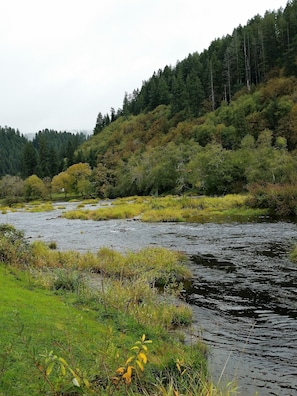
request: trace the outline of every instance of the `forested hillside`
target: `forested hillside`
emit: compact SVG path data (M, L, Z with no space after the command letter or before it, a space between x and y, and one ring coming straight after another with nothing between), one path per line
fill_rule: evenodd
M297 172L295 154L297 139L297 0L289 1L284 10L269 11L262 17L257 15L244 26L237 27L232 34L216 40L201 54L193 53L174 67L167 66L157 72L147 81L143 82L142 88L124 96L123 107L116 112L112 108L110 116L99 113L93 137L81 147L86 161L97 156L97 164L93 171L93 180L97 194L105 196L191 192L207 194L219 194L247 191L255 182L274 183L295 183Z
M110 116L99 113L94 133L98 133L106 125L120 115L126 116L130 114L136 115L141 113L151 111L161 104L170 105L171 116L179 115L179 119L183 119L200 116L219 107L222 102L230 103L238 91L244 87L250 93L259 84L278 74L280 68L285 76L297 75L297 66L296 62L297 50L297 0L290 0L284 10L270 11L263 16L258 15L249 21L246 26L239 26L233 30L233 34L214 40L210 45L208 49L199 54L195 52L182 61L177 63L175 67L168 66L155 72L149 80L144 82L140 90L136 89L130 94L126 93L123 102L123 108L116 112L112 107Z
M41 179L52 179L52 190L103 197L156 194L207 194L212 195L256 191L258 186L282 186L278 191L288 191L283 186L297 186L297 0L290 0L285 9L267 12L263 17L257 15L244 26L237 27L232 34L213 41L202 54L193 53L174 67L168 66L154 73L149 80L143 82L141 89L124 95L123 108L116 111L112 108L110 114L103 115L99 112L94 130L94 136L82 143L82 136L71 136L47 130L37 134L34 140L25 144L21 174L23 178L35 174Z
M190 192L209 194L221 194L247 191L248 185L262 181L268 183L294 183L297 175L296 147L297 141L297 78L279 76L259 85L255 92L248 93L244 90L229 104L225 103L216 110L203 116L180 122L175 117L171 117L171 106L160 105L154 110L145 114L119 118L82 146L86 159L89 152L96 152L98 157L98 165L92 172L99 194L111 196L141 194L179 193Z

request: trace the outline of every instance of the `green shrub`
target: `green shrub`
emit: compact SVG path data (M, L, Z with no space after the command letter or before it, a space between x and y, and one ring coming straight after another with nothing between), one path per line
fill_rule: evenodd
M0 261L9 264L16 266L28 266L31 262L33 257L31 248L28 242L24 239L24 235L22 231L17 231L12 225L4 224L0 226Z
M271 213L277 216L286 216L297 215L297 185L287 184L276 184L266 183L264 184L254 184L249 186L251 197L248 203L250 206L255 207L269 209Z

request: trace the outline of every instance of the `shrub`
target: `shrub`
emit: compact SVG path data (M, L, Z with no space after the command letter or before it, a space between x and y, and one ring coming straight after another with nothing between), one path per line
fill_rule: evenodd
M57 249L57 243L55 241L51 241L48 246L49 246L50 249L53 250Z
M0 261L1 261L7 264L11 264L17 266L25 266L29 265L33 257L31 248L27 241L24 239L24 235L22 231L17 231L12 225L4 224L0 226Z
M279 216L286 216L297 215L297 185L285 184L273 184L270 183L266 184L254 184L249 186L249 190L251 194L251 197L248 203L250 206L262 208L266 208L270 210L272 214Z

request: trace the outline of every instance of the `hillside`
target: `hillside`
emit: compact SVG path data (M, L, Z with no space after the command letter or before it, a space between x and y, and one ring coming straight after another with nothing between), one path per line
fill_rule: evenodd
M81 146L84 157L97 155L98 164L93 173L93 178L99 195L106 196L132 195L192 192L210 194L220 194L246 191L248 185L255 182L286 183L294 182L296 178L296 165L295 153L297 141L297 79L293 77L284 77L280 71L280 75L260 84L249 93L244 89L236 94L230 104L223 104L214 111L199 117L180 121L178 116L171 117L171 106L160 105L151 112L119 118Z
M218 108L222 102L230 103L238 91L245 87L247 92L251 92L255 86L278 74L279 70L283 70L284 76L297 75L296 57L297 53L297 0L289 0L284 10L267 11L264 16L257 15L249 21L246 26L239 26L233 30L233 34L213 40L207 49L200 53L194 52L173 67L168 65L163 69L154 72L151 78L143 82L141 89L136 89L131 94L126 93L123 102L123 108L116 112L112 107L110 116L99 113L94 133L98 133L111 122L120 115L135 115L153 110L161 104L170 105L171 116L178 114L180 118L186 119L203 115Z
M234 29L233 34L216 40L201 54L193 53L173 68L167 66L153 75L148 81L144 81L141 89L125 95L122 108L116 114L112 108L110 116L99 113L93 137L81 146L82 156L93 168L93 182L97 195L111 197L138 194L184 193L221 194L247 191L254 182L275 183L294 183L296 179L296 162L294 154L297 142L296 126L297 116L297 45L297 0L288 2L285 9L266 13L264 17L256 16L245 26Z

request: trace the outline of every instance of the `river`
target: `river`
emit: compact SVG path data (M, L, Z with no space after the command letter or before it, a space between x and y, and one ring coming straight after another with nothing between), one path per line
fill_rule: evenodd
M248 223L239 222L194 224L195 223L146 223L130 220L114 220L99 222L61 219L61 210L57 207L54 211L38 213L18 212L9 212L0 215L0 223L8 223L23 231L30 240L56 241L60 250L75 249L82 251L95 251L104 246L121 251L140 249L147 246L160 246L181 251L187 254L194 279L186 287L186 299L192 305L194 320L193 333L202 337L209 347L209 368L215 382L225 382L236 379L239 393L244 396L266 396L270 395L289 396L297 396L297 265L288 260L288 254L292 246L297 240L297 226L294 222L261 220Z

